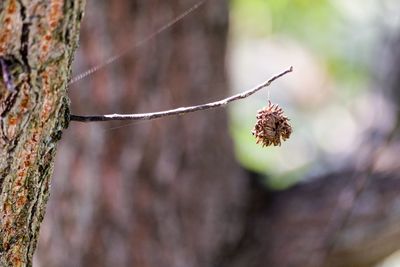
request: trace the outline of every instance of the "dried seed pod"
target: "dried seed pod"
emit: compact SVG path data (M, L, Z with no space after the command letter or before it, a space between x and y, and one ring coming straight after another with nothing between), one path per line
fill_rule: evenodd
M281 139L284 141L289 138L292 132L292 128L287 117L283 115L283 109L276 104L272 104L269 100L269 105L258 111L256 118L258 119L252 131L252 133L257 139L256 143L262 143L262 146L269 146L273 144L275 146L281 145Z

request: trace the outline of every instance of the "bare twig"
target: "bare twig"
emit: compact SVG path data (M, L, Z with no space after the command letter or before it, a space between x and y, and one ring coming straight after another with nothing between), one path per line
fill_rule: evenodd
M272 82L288 73L293 71L292 66L290 68L262 83L253 88L246 91L229 97L218 101L194 106L186 107L182 107L170 110L149 113L129 114L120 114L98 115L90 115L86 116L80 115L70 115L70 121L89 122L104 121L127 120L151 120L163 117L177 115L181 115L192 112L203 110L211 109L224 106L231 102L242 99L246 98L255 93L263 88L268 87Z

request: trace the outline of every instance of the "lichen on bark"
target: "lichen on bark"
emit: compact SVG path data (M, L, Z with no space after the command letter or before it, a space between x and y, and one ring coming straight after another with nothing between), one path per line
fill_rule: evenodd
M33 254L37 243L39 228L44 216L47 200L49 196L50 179L52 175L56 146L61 137L62 131L68 126L69 110L69 102L66 92L74 52L77 46L81 19L83 14L85 0L6 0L0 2L0 57L4 66L0 80L0 242L0 266L31 266ZM6 73L11 79L12 89L11 91L4 78Z

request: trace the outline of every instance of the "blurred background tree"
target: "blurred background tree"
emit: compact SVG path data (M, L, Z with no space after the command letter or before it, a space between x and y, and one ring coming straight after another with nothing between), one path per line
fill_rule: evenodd
M83 125L78 123L72 123L59 149L57 166L53 181L52 196L43 228L35 266L211 266L223 249L236 239L240 231L243 205L246 197L243 175L234 159L225 110L218 110L122 127L120 123ZM69 88L74 114L148 112L213 100L228 95L224 63L228 23L228 6L226 0L209 3L170 31L161 34L154 40L139 48L117 62ZM196 2L150 0L141 1L121 0L117 1L88 1L75 69L78 73L131 46L162 26Z
M312 266L374 266L400 248L399 165L398 118L400 57L398 1L282 0L235 0L233 1L211 1L173 28L120 60L71 86L70 91L73 112L77 114L146 112L207 102L250 87L291 65L295 66L295 73L281 80L270 89L271 100L280 104L291 119L295 131L291 139L280 147L260 148L250 134L257 110L266 104L268 92L233 105L227 110L218 110L144 123L71 124L59 148L51 197L36 257L36 266ZM154 0L138 1L88 1L81 37L81 47L75 63L75 73L81 72L139 41L195 2Z

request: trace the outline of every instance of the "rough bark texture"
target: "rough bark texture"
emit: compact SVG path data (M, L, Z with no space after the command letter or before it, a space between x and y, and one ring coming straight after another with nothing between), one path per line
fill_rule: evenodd
M2 73L3 77L9 73L14 88L7 87L4 78L0 83L0 218L0 266L30 266L37 242L39 229L44 215L49 193L50 178L52 174L56 144L60 140L62 132L68 125L69 111L69 104L65 89L70 72L72 57L77 44L80 21L82 16L84 1L53 0L41 1L6 0L0 2L0 56L8 71Z
M118 129L110 130L115 124L104 123L84 124L72 122L61 143L53 183L53 191L39 246L37 262L45 266L131 266L150 267L176 266L195 267L211 266L222 250L237 238L242 223L240 216L246 194L243 177L234 160L231 141L228 132L226 110L220 109L150 122L138 123ZM224 63L228 21L227 1L209 1L207 4L170 30L113 64L69 88L73 113L78 114L129 112L146 112L206 102L228 95ZM102 62L107 55L112 55L137 42L197 1L132 0L104 1L89 1L82 28L81 51L78 55L77 68L82 70Z

